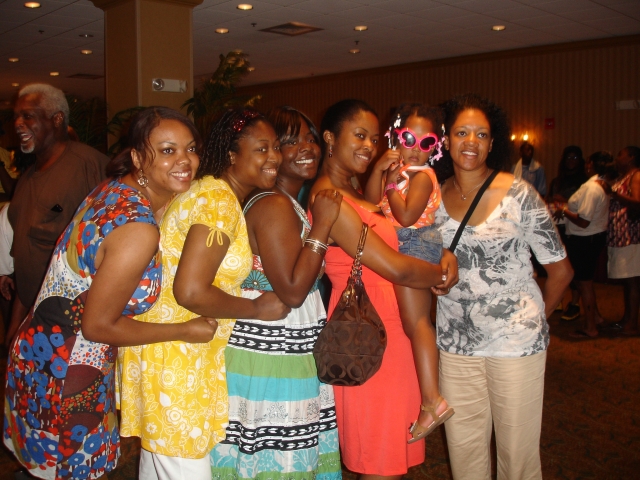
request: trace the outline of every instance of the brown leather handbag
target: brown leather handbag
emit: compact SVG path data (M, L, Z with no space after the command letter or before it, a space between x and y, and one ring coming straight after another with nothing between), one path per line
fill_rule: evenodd
M319 379L324 383L341 386L355 386L362 385L378 371L381 365L387 342L387 335L383 324L367 294L361 277L362 269L360 261L369 226L364 222L351 272L347 285L330 319L319 335L313 351Z

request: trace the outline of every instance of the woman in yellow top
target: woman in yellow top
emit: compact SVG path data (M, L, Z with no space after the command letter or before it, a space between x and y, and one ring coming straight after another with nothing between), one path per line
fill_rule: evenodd
M240 204L254 188L273 188L282 158L274 128L256 110L229 110L212 128L195 181L187 192L176 197L168 207L160 227L162 259L162 292L154 307L137 320L154 323L180 323L201 315L217 319L218 325L214 339L206 344L189 344L182 342L167 342L119 350L120 380L121 436L140 436L142 444L139 479L210 480L209 452L224 436L228 418L228 407L224 352L236 318L283 319L290 310L271 292L253 300L241 298L240 286L251 270L252 258L245 222Z

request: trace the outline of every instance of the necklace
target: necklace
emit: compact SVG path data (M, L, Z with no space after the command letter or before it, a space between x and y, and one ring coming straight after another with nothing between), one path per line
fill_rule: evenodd
M460 187L457 183L454 175L453 179L453 184L460 194L461 200L466 201L468 197L467 196L481 186L486 180L492 171L488 169L487 173L481 182L468 191L465 195L462 191Z

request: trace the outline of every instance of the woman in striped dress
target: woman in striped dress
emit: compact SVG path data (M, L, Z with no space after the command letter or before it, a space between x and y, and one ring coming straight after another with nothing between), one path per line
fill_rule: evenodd
M280 141L283 158L275 188L258 192L247 201L244 209L253 257L253 269L243 284L243 297L256 298L266 291L273 291L293 310L284 320L266 323L258 320L237 320L225 353L229 399L229 425L226 431L226 439L213 449L211 457L213 479L263 478L274 479L313 479L334 480L342 477L332 387L319 383L312 351L317 337L327 318L318 289L328 235L340 209L341 195L334 191L323 190L316 197L313 213L315 222L312 228L303 209L295 200L305 180L315 178L320 158L319 138L316 129L306 116L287 106L273 111L270 117Z

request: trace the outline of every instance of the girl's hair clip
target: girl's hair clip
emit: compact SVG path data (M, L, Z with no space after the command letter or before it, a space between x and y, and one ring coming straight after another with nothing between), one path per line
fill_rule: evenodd
M388 148L395 150L396 148L397 137L394 137L393 129L399 129L401 124L401 115L398 113L394 122L390 126L388 130L384 136L388 138Z

